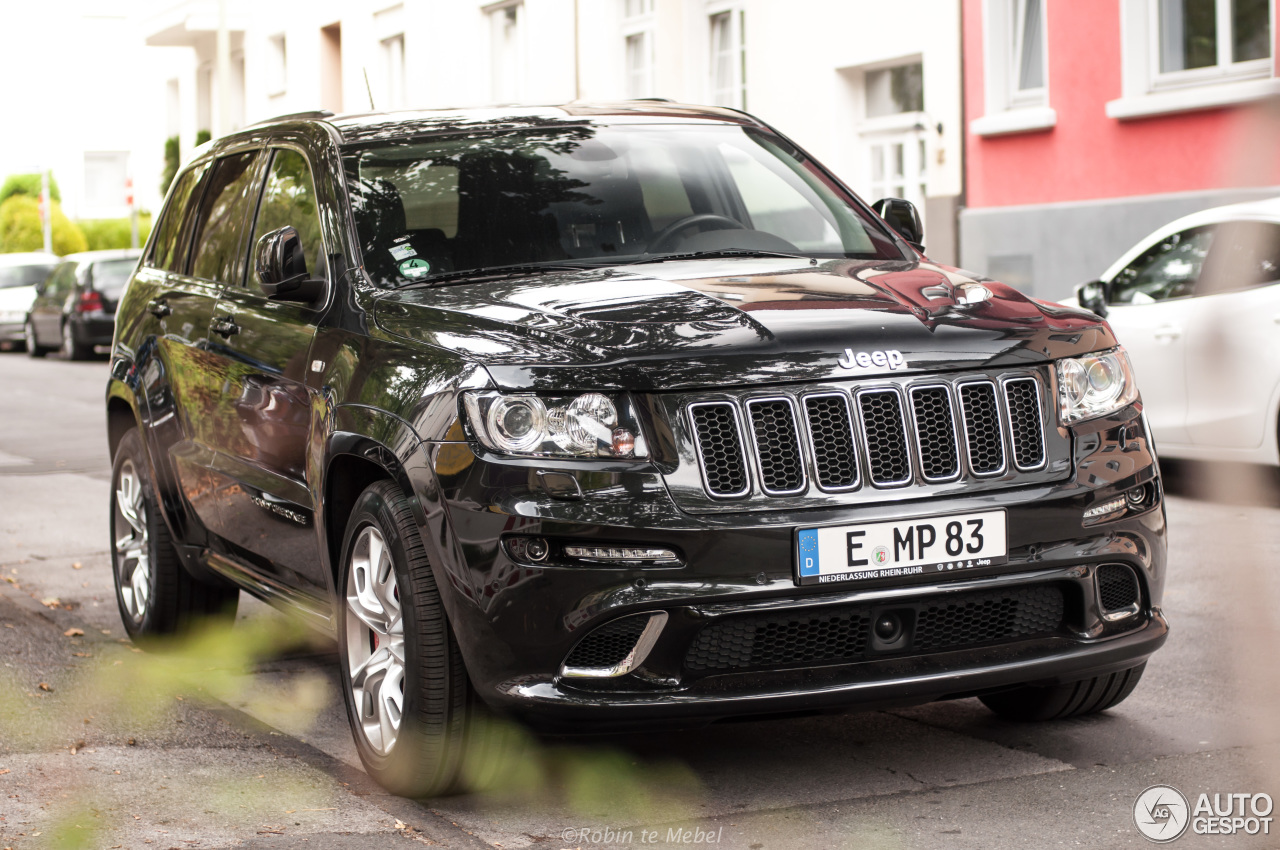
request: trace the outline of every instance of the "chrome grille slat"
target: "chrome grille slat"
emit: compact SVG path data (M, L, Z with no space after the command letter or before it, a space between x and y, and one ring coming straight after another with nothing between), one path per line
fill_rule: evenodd
M787 397L753 398L747 401L748 416L755 440L756 456L762 489L769 495L785 495L801 492L805 489L806 479L793 402Z
M714 510L713 503L733 499L749 509L788 496L805 506L825 497L863 502L875 499L874 490L914 487L949 492L966 482L985 490L1027 480L1049 480L1068 473L1069 443L1045 424L1047 391L1042 370L1021 369L942 376L910 376L856 380L834 385L784 387L765 397L748 389L719 392L714 399L683 398L675 400L691 427L701 487L697 497L683 484L673 490L682 503ZM724 503L722 510L741 509Z
M1045 462L1042 406L1038 382L1031 378L1013 378L1005 381L1004 388L1009 417L1013 459L1017 468L1024 471L1040 468Z
M901 398L896 389L861 390L858 394L864 444L867 448L869 466L868 477L874 485L881 487L903 486L911 481L912 468Z

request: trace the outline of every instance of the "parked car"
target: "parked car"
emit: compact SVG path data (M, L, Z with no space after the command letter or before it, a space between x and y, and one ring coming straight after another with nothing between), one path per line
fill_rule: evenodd
M1186 216L1156 231L1127 252L1098 280L1077 288L1078 302L1104 316L1127 350L1142 383L1146 414L1163 456L1280 465L1280 203L1280 199L1221 207Z
M58 264L59 256L42 252L0 254L0 346L9 349L25 345L25 320L35 296L36 285L45 279Z
M484 111L291 116L225 136L197 152L175 183L119 310L107 395L112 473L110 531L119 608L128 634L143 642L233 610L240 589L299 613L337 638L347 712L364 766L390 790L416 796L459 788L488 745L491 711L559 730L595 731L763 714L916 703L975 695L1004 717L1041 720L1102 711L1127 697L1168 630L1161 608L1166 550L1162 487L1124 348L1092 312L1042 305L1011 289L926 260L915 208L896 198L879 203L898 231L789 140L741 111L640 102Z
M36 286L36 294L27 317L25 333L28 353L33 357L42 357L52 350L60 350L66 359L79 360L92 356L96 346L110 346L114 332L117 303L141 256L141 250L125 249L83 252L67 256L48 278Z

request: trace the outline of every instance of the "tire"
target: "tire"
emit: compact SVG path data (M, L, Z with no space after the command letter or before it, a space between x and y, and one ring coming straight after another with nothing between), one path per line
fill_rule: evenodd
M1076 682L1052 686L1025 686L980 697L981 701L993 712L1004 719L1027 722L1057 720L1097 713L1112 708L1129 696L1140 680L1146 666L1145 662L1133 668Z
M24 324L24 329L25 345L28 356L34 358L43 358L49 352L36 343L36 338L33 325L31 320L28 316Z
M206 583L196 580L183 566L159 507L138 428L134 427L124 434L118 445L113 463L110 509L111 554L117 601L125 630L136 643L144 644L155 639L185 633L202 621L228 622L234 620L239 591L231 585Z
M72 326L69 321L64 321L62 325L62 336L61 353L66 360L78 361L89 359L93 354L93 349L76 340Z
M407 499L395 484L384 480L370 485L356 501L345 532L339 575L339 654L343 692L357 749L367 771L383 788L403 796L418 798L461 792L493 780L503 751L514 741L505 722L491 715L471 687L457 643L445 615L440 595Z

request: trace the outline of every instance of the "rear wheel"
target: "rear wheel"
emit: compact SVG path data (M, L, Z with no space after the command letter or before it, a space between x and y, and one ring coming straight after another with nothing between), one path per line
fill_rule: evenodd
M71 322L64 321L62 327L62 339L61 352L64 358L70 360L86 360L93 354L93 349L76 340Z
M36 337L32 321L28 316L24 324L24 334L26 350L28 355L33 358L43 358L46 354L48 350L39 346L36 341Z
M113 570L118 605L126 631L135 642L185 632L198 622L212 618L227 620L234 618L239 590L229 585L203 583L192 577L182 565L160 511L149 474L139 431L136 427L126 432L118 446L113 466L110 506L110 526Z
M343 691L355 742L365 768L376 781L394 793L412 798L457 792L484 780L507 738L503 724L488 713L473 692L454 636L446 619L437 586L407 499L393 483L384 481L373 484L359 496L348 523L344 541L339 586L343 590L339 628Z
M1145 668L1145 662L1133 668L1068 684L1049 686L1026 686L980 697L981 701L991 710L1002 718L1018 721L1042 721L1063 719L1096 713L1109 709L1123 701L1136 687Z

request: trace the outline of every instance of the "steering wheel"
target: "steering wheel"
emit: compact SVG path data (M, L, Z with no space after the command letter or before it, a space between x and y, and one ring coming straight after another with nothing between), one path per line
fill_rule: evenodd
M743 224L731 218L715 214L706 213L687 216L669 224L651 238L645 253L660 253L671 248L666 243L675 241L676 236L691 228L706 224L716 224L721 225L712 229L718 230L733 229L747 229Z

